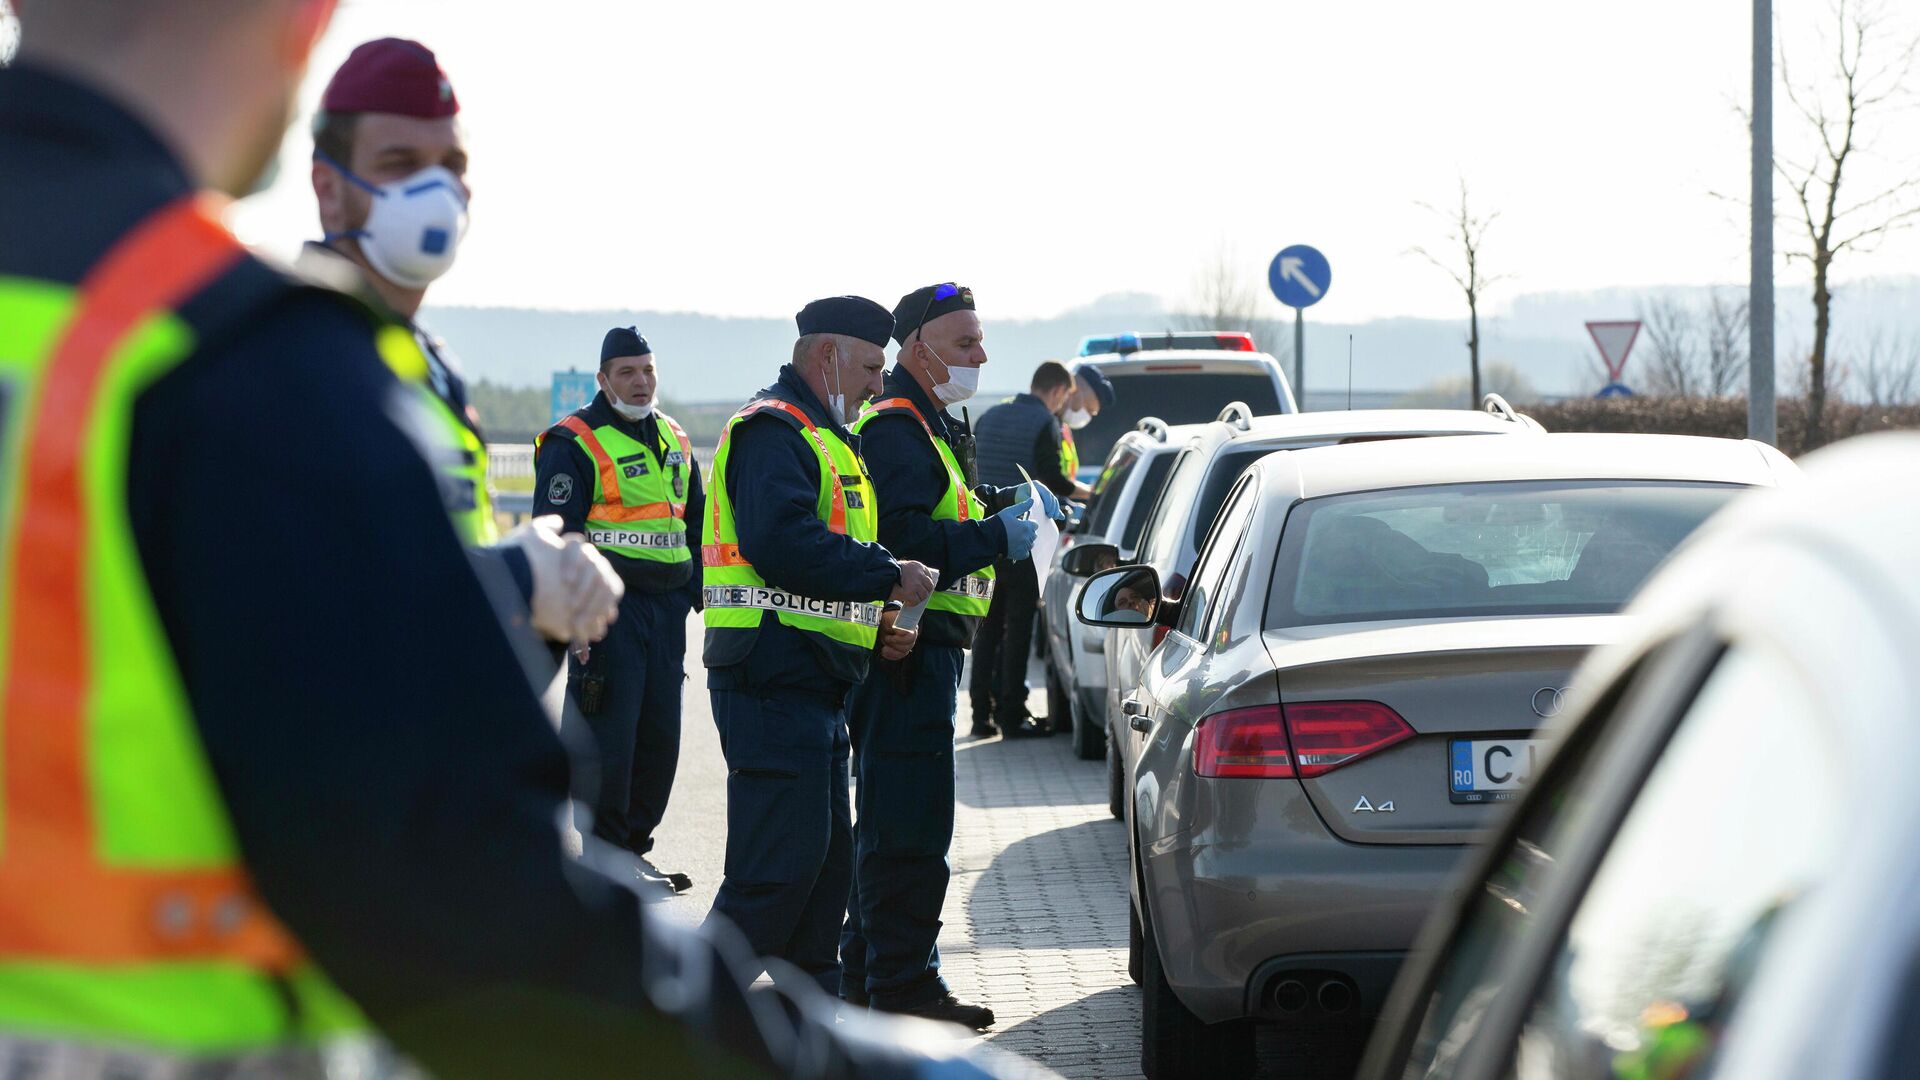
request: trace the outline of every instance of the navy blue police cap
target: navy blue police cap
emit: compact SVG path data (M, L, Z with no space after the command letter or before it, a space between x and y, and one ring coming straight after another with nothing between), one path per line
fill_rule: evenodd
M1092 388L1103 409L1110 407L1114 404L1116 393L1111 381L1096 367L1090 364L1084 364L1076 368L1076 375Z
M849 295L819 299L807 304L795 317L800 336L819 334L837 334L857 338L884 348L894 329L894 318L884 307L867 298Z
M603 364L612 359L648 355L652 352L649 344L637 331L637 327L615 327L607 332L603 340L600 359Z
M894 310L894 339L904 346L907 338L928 322L955 311L975 310L975 300L970 288L948 282L914 290L901 298Z

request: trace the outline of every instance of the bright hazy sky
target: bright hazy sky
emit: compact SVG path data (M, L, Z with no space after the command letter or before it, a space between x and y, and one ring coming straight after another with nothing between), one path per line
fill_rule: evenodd
M1043 317L1117 290L1189 298L1201 267L1228 250L1258 282L1279 246L1311 242L1331 258L1334 287L1312 316L1339 322L1391 315L1455 316L1461 305L1453 283L1407 249L1444 246L1444 224L1415 203L1448 204L1464 175L1478 206L1502 212L1485 248L1486 270L1516 275L1494 294L1746 280L1746 210L1709 194L1747 190L1746 131L1734 108L1748 91L1749 0L1469 0L1085 2L634 2L630 0L347 0L309 78L307 106L354 43L382 35L416 36L437 50L461 97L473 155L474 225L457 268L433 290L432 302L786 315L815 295L860 292L888 303L917 284L953 279L972 285L986 314ZM239 211L243 236L281 249L314 232L304 124L289 137L280 184ZM1912 110L1880 134L1881 159L1862 162L1861 186L1920 169L1920 114ZM1920 270L1920 240L1911 232L1839 268L1843 278ZM1826 0L1776 0L1786 35L1798 35Z

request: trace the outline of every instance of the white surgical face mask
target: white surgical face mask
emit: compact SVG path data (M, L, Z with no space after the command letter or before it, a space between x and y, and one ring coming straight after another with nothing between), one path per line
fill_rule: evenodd
M1080 430L1086 427L1093 418L1091 413L1084 409L1076 408L1069 408L1064 411L1062 420L1070 430Z
M354 238L371 267L384 278L405 288L423 289L446 273L452 266L470 219L458 177L444 166L432 166L403 179L384 185L372 185L336 162L324 157L345 179L373 195L371 208L364 227L349 232L329 235L327 239Z
M655 405L651 402L644 405L633 405L621 401L609 394L609 403L617 414L630 421L641 421L653 416L655 412Z
M842 361L839 346L835 342L829 370L833 377L834 388L829 391L826 404L831 417L836 425L843 427L847 424L846 399L840 373Z
M944 405L957 404L971 398L977 393L980 373L979 366L965 367L948 365L931 346L922 341L922 345L948 369L948 381L938 383L932 388L934 396Z

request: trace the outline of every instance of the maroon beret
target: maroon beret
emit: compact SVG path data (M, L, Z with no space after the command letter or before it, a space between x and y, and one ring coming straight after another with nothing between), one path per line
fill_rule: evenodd
M396 38L386 38L367 42L355 48L330 81L321 99L322 110L340 113L384 113L432 119L457 115L460 106L448 79L431 50L418 42Z

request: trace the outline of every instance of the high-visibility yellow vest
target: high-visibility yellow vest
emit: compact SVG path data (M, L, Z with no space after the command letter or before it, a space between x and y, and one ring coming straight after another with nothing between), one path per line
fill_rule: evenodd
M429 421L437 445L427 450L439 479L457 533L468 546L482 546L498 542L499 536L488 472L488 451L477 433L431 385L427 358L412 329L387 323L376 330L376 344L381 356L402 381L412 387Z
M808 597L770 586L741 554L727 480L731 435L739 422L763 413L786 421L804 434L819 463L820 491L815 513L830 531L862 541L876 542L878 517L871 481L857 454L832 430L818 427L799 406L774 398L763 398L750 403L728 421L716 452L703 529L703 618L707 633L705 656L711 666L722 656L745 656L767 612L784 625L819 636L840 662L835 665L853 681L863 677L877 640L884 602L831 601ZM753 490L750 477L743 482L742 493Z
M595 464L592 503L585 522L587 538L604 552L634 559L673 564L691 562L692 555L687 543L685 517L690 472L696 467L690 441L681 427L664 413L657 414L661 424L670 434L664 456L610 424L592 427L579 411L560 422ZM536 456L544 443L544 432L535 439Z
M986 517L985 504L968 488L962 471L949 446L937 436L913 402L904 396L874 401L865 407L851 429L857 435L874 417L892 414L911 415L921 426L946 472L949 484L931 515L935 521L979 521ZM945 589L935 592L929 601L928 609L953 613L969 620L983 619L988 612L994 588L995 571L990 565L960 577Z
M0 1033L16 1037L112 1044L188 1054L217 1054L280 1047L365 1028L358 1010L303 955L300 946L259 900L247 874L138 554L127 506L128 454L135 403L146 389L195 351L195 333L175 312L246 257L207 198L190 197L165 207L131 230L75 288L47 281L0 277L0 374L7 388L0 480L10 500L3 537L0 739Z
M1080 461L1071 428L1062 422L1060 429L1061 439L1060 461L1063 473L1068 480L1075 480Z

